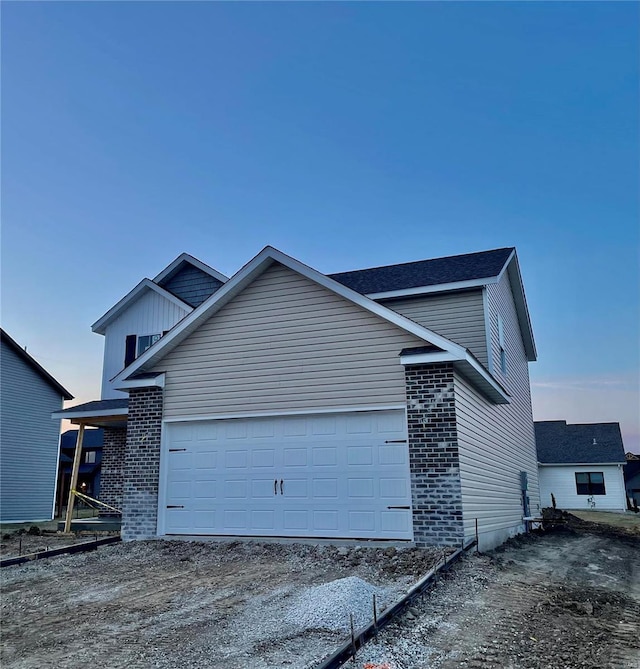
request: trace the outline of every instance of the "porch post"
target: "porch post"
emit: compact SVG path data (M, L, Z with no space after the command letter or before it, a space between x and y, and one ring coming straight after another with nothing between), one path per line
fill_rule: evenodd
M82 449L85 425L84 423L80 423L75 451L71 477L64 532L68 534L71 530L72 514L75 501L75 496L74 492L76 488L77 484Z

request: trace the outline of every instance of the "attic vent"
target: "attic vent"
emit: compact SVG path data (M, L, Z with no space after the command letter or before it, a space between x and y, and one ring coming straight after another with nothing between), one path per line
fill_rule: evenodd
M594 436L593 441L592 445L594 446L597 445L597 442L595 437Z

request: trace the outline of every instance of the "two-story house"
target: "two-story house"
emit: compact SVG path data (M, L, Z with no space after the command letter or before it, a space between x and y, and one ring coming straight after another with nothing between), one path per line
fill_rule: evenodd
M481 547L492 547L525 528L525 519L539 511L538 476L528 366L537 356L515 248L508 248L329 275L325 275L268 246L229 279L191 257L183 254L152 281L147 278L93 325L105 338L103 399L58 413L77 423L105 427L102 481L104 501L123 509L123 538L181 535L259 536L411 541L418 545L454 545L478 533Z

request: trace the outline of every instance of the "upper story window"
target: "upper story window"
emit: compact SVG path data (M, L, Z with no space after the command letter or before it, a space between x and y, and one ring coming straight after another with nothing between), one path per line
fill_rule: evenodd
M161 338L162 334L158 333L159 334L141 335L129 335L126 337L125 348L125 356L124 365L125 367L131 364L134 360L145 352L149 348Z
M94 464L96 461L96 451L87 451L85 454L85 463L88 464Z
M577 495L606 495L603 472L578 472L575 474L576 482Z
M153 334L151 335L137 336L137 348L136 357L139 357L141 355L157 341L161 338L161 334Z
M500 350L500 365L502 373L506 375L507 373L507 360L505 344L504 327L502 317L498 314L498 335Z

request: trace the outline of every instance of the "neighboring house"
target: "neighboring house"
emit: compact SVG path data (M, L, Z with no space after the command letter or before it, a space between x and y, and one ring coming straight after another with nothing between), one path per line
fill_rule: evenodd
M104 441L104 429L91 429L84 432L82 459L80 463L77 490L97 499L100 497L100 485L103 441ZM78 434L78 430L67 430L60 436L60 461L57 490L58 508L61 512L62 507L66 505L68 500L70 481L73 461Z
M564 421L544 421L535 423L535 429L539 467L540 494L543 507L552 506L551 494L555 498L557 507L563 509L586 509L623 511L627 508L623 472L625 457L619 423L568 424Z
M123 538L134 539L170 535L218 535L407 540L420 545L457 545L475 535L477 521L481 547L492 547L525 528L525 518L539 514L538 480L528 367L537 356L517 258L513 247L330 275L323 274L268 246L230 279L184 253L153 280L146 279L94 324L93 330L106 336L102 399L55 414L81 425L104 427L101 499L123 511Z
M33 522L53 519L57 475L60 420L52 420L52 412L61 410L64 400L74 399L72 395L3 330L0 330L1 345L0 368L0 522Z
M627 497L630 501L632 505L635 503L635 505L640 507L640 458L628 458L624 470L624 477Z

